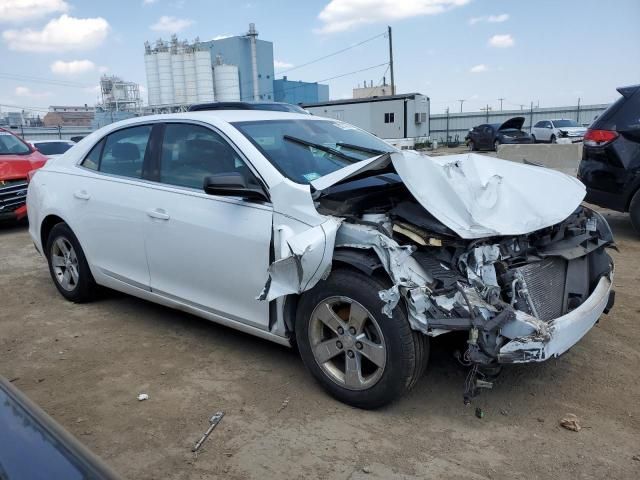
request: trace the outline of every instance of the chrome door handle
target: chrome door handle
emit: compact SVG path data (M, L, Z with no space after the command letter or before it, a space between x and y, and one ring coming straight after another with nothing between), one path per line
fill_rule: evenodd
M169 220L170 218L169 214L163 209L156 208L158 209L151 209L147 211L148 216L152 218L163 220Z
M80 190L75 192L74 193L74 197L78 199L85 200L89 200L90 198L90 194L85 190Z

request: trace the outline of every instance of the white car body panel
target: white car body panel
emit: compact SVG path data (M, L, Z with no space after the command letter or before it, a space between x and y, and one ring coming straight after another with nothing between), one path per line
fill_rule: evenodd
M561 138L561 134L560 131L566 131L570 139L582 139L587 129L581 126L573 127L557 127L555 123L558 120L543 120L551 123L551 128L539 127L533 126L531 132L535 137L537 141L550 142L552 134L557 139Z
M283 176L260 151L229 122L251 120L293 119L305 121L334 121L306 115L255 111L215 111L142 117L112 124L86 137L66 154L49 162L32 177L27 198L31 235L40 253L44 251L40 234L43 220L50 215L61 217L77 235L97 283L200 316L282 344L289 344L284 318L284 297L309 290L330 273L335 246L373 251L379 257L394 286L379 293L385 304L384 313L388 315L402 297L410 292L409 317L412 328L433 336L447 330L429 328L426 308L428 301L424 286L431 276L412 255L414 247L400 244L378 230L317 212L311 187L319 192L357 174L392 166L418 203L463 239L525 234L563 221L577 208L585 194L584 186L575 179L547 169L513 163L474 154L434 158L411 152L397 152L364 160L312 181L311 186L298 184ZM217 197L197 190L93 172L79 165L91 148L104 136L122 127L171 121L193 123L218 130L240 153L267 190L271 202L253 203L234 197ZM590 312L599 316L606 306L601 288ZM276 301L275 319L269 307L272 300ZM541 320L526 325L543 328ZM570 344L576 335L568 335Z

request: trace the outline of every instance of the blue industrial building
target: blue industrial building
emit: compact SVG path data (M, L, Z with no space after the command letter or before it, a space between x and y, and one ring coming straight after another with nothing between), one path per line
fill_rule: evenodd
M278 79L273 81L274 100L280 102L285 102L293 104L308 103L315 103L329 101L329 86L315 82L291 81L285 75L282 79Z
M237 36L204 42L200 44L210 49L213 66L216 62L216 56L220 56L225 64L236 65L239 73L240 95L240 101L274 101L274 65L273 46L272 42L257 39L257 34L252 23L247 36ZM255 40L256 51L257 81L258 85L257 92L257 99L254 95L254 88L251 45L252 40Z

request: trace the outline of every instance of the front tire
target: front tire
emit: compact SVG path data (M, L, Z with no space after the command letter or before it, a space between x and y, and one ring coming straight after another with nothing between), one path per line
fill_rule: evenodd
M468 145L469 151L473 152L477 150L475 143L473 140L470 140L468 143Z
M532 143L534 144L538 143L537 142L535 135L532 134L531 136L532 138Z
M335 270L329 278L303 294L298 305L296 320L296 339L302 359L306 367L326 391L339 400L353 406L366 409L379 408L400 397L413 387L425 369L429 350L428 337L412 330L401 306L396 307L391 318L382 313L383 302L379 298L378 291L389 288L376 278L363 275L359 271L345 270Z
M47 240L45 250L51 276L56 287L63 297L75 303L82 303L93 299L96 288L96 285L88 265L86 258L77 238L67 224L59 223L53 227Z
M550 143L553 144L557 143L557 140L555 135L553 133L550 138Z
M640 234L640 190L636 192L631 201L629 209L630 219L633 226L637 233Z
M497 153L499 147L501 143L497 138L494 142L494 149Z

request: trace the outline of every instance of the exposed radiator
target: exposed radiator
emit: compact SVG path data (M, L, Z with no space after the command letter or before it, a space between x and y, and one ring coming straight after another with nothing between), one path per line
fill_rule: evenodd
M540 262L531 263L516 269L516 278L520 278L523 285L528 293L527 303L530 309L530 313L542 320L549 321L562 315L564 302L567 265L567 261L558 257L546 258Z

